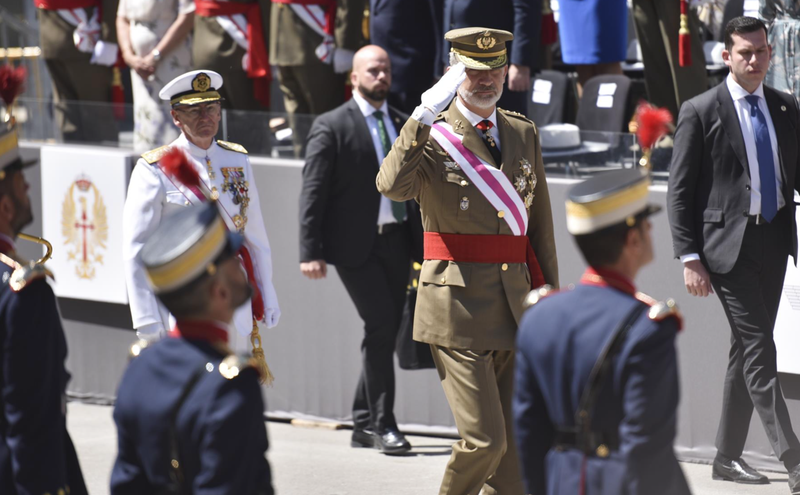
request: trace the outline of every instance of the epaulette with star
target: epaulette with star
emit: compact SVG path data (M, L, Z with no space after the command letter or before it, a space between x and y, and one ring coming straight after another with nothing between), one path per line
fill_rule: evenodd
M250 356L245 356L234 354L229 354L219 364L218 368L221 375L228 380L236 379L245 369L252 368L261 376L259 365L256 359Z
M239 144L220 140L216 140L217 144L224 149L244 154L248 154L247 150L243 146Z
M641 292L636 292L636 299L650 306L648 313L648 317L652 320L658 322L663 321L671 317L675 318L678 322L678 331L682 330L683 324L682 314L680 312L674 299L670 298L664 301L658 301L651 297Z
M513 117L517 119L522 120L528 123L533 124L533 121L531 120L526 116L520 113L513 111L503 109L498 107L497 110L501 112L502 114Z
M12 268L12 272L5 272L2 277L2 283L7 284L13 292L19 292L36 280L48 277L53 277L52 273L42 264L31 262L23 264L5 254L0 253L0 262Z
M169 145L165 145L147 152L143 153L141 156L148 164L152 164L157 162L165 155L169 152L171 148Z
M535 289L530 291L526 296L523 302L523 307L527 309L535 305L544 298L559 291L552 286L547 284Z

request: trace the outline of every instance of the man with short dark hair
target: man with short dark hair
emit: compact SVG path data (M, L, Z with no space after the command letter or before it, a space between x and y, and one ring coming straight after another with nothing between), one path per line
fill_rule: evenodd
M683 104L678 121L668 190L669 214L675 255L683 262L686 289L693 296L705 297L716 291L732 329L731 348L724 386L722 413L716 441L717 451L712 477L742 483L768 483L768 479L747 465L741 458L754 408L762 421L774 452L789 472L789 486L793 493L800 493L800 444L794 433L778 379L773 332L789 255L797 259L797 231L793 190L800 190L800 151L800 114L795 98L762 85L772 56L765 26L759 19L737 16L726 25L723 57L731 72L723 83Z
M418 210L409 202L394 202L380 195L373 184L381 162L396 138L399 126L407 117L386 103L391 81L391 67L388 53L378 46L370 45L361 49L355 54L351 76L353 99L316 119L309 135L300 202L300 271L311 280L326 278L328 263L333 264L364 323L364 336L361 347L363 365L353 404L353 432L351 442L352 447L374 447L386 453L402 453L411 447L398 428L393 412L395 385L393 353L401 319L409 277L414 227L420 231Z
M586 493L609 495L688 495L689 489L673 452L679 391L678 366L674 343L681 321L673 302L658 303L636 290L633 282L639 270L654 259L649 217L661 208L647 204L649 177L640 169L604 173L571 188L567 203L567 226L589 266L574 289L558 292L546 286L529 295L529 303L535 305L523 317L518 334L514 394L514 424L527 493L555 495Z
M118 454L111 476L111 494L128 495L167 493L272 495L271 472L265 456L268 444L263 415L264 407L255 359L238 357L226 346L234 312L251 298L253 290L241 268L237 254L245 239L227 228L215 201L183 209L163 221L140 250L141 261L155 294L177 320L166 339L151 346L142 341L132 348L133 359L120 382L114 414L118 437Z
M31 163L24 163L19 152L17 130L11 126L0 124L0 275L3 281L0 285L0 398L0 493L7 495L21 495L69 493L79 495L87 493L77 456L66 426L66 387L70 377L65 365L67 347L56 298L46 279L51 273L39 262L28 262L18 255L15 244L20 231L33 220L28 187L22 169Z

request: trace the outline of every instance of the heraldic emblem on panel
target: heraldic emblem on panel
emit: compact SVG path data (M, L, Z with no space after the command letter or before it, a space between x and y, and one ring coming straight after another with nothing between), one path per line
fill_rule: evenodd
M95 275L95 264L103 264L103 251L107 249L108 228L105 204L99 191L86 175L81 175L70 185L62 205L62 233L67 251L68 263L76 263L76 274L83 279L93 279Z

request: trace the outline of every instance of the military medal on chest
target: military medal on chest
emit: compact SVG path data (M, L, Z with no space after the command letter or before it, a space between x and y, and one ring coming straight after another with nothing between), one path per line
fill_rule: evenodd
M209 179L209 182L213 182L216 178L216 174L213 168L210 157L207 154L205 157L205 162L207 167L207 171ZM211 199L216 200L219 198L219 192L216 186L212 186L210 194Z
M528 192L523 197L526 208L530 209L532 205L535 196L533 192L537 184L538 180L531 164L528 159L522 158L520 161L520 166L524 174L516 179L516 187L521 196L527 184L528 187Z
M244 167L225 167L221 169L223 176L222 192L231 194L231 199L234 204L239 206L239 213L233 216L233 221L236 228L240 233L243 232L247 222L247 210L249 206L249 198L248 194L249 188L249 184L245 177L244 171Z

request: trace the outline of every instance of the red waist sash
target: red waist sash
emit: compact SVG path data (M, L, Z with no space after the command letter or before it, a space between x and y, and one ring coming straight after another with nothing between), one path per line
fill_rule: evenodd
M34 0L35 6L39 8L49 10L72 9L94 7L100 7L100 0Z
M219 2L211 0L195 0L196 9L195 13L200 16L205 17L227 16L241 14L246 16L248 25L246 34L249 46L248 55L247 73L249 78L254 79L254 97L266 107L269 108L269 86L271 79L270 67L267 48L263 30L260 5L256 3L247 4L234 2Z
M531 278L531 287L536 288L545 284L544 277L534 251L527 236L495 235L477 235L424 232L424 259L462 262L471 263L527 263Z

